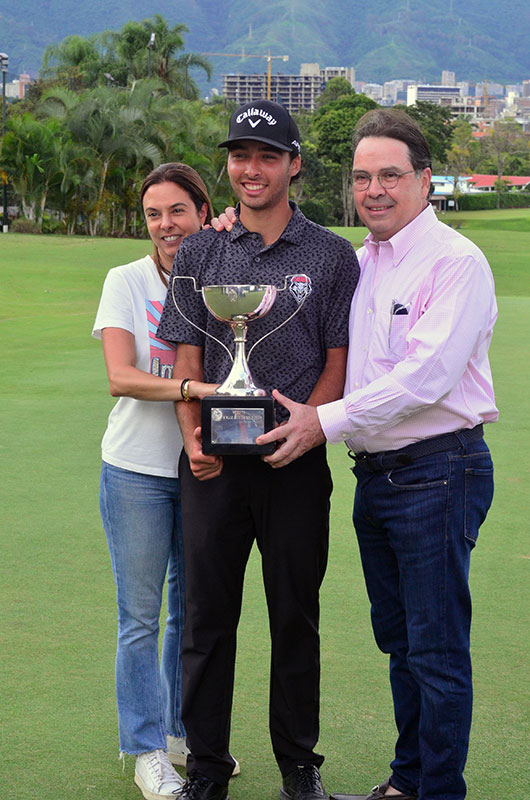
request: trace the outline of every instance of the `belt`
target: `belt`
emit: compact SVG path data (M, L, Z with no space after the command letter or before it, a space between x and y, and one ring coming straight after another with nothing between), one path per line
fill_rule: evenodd
M389 470L402 466L409 465L418 458L425 456L461 448L466 443L478 441L483 438L483 425L480 424L470 429L465 429L416 442L394 451L384 451L373 453L363 452L355 454L348 450L348 454L355 462L357 467L373 472Z

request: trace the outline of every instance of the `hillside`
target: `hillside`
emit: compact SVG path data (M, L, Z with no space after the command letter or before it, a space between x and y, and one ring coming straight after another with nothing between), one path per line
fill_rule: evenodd
M44 0L20 0L17 4L4 5L0 13L0 49L10 55L10 78L25 70L36 77L45 46L73 33L84 35L108 29L119 30L128 19L142 19L160 12L171 24L184 22L190 28L185 48L195 52L219 52L264 54L289 54L289 62L272 61L273 71L297 73L301 62L318 62L322 65L354 65L360 80L380 82L394 78L411 78L438 82L443 68L455 71L458 80L494 80L509 84L530 77L530 3L526 0L375 0L368 4L359 0L329 0L317 3L312 0L233 0L225 8L216 0L159 0L155 6L145 0L136 0L133 8L128 0L116 0L111 4L98 0ZM221 88L223 72L264 72L266 60L211 57L215 72L211 85Z

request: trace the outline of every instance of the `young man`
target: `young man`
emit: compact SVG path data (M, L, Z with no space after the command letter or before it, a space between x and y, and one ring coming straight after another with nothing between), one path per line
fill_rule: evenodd
M488 353L496 313L493 279L485 257L474 244L438 221L428 201L431 175L429 147L417 125L402 111L377 109L361 118L354 136L353 186L357 211L370 232L360 253L361 276L350 315L350 343L344 399L310 408L274 394L292 415L280 435L285 441L266 461L279 468L325 441L345 441L354 456L357 481L353 515L370 603L373 628L378 647L390 656L390 677L398 735L391 776L368 794L370 800L390 796L405 800L463 800L466 790L463 772L467 754L472 704L471 667L469 649L471 603L468 582L470 554L493 497L493 469L482 426L497 419ZM257 441L281 439L274 430ZM336 794L337 800L366 796Z
M183 649L183 717L189 749L188 778L181 800L225 800L233 761L228 751L237 631L246 562L255 539L260 550L272 641L270 689L270 730L274 753L283 777L281 796L286 800L322 800L326 797L318 771L324 757L314 751L319 731L319 590L327 562L329 501L332 484L323 445L280 472L272 469L258 456L218 456L202 454L199 403L179 403L186 407L178 414L186 449L180 464L186 570L186 618ZM176 367L191 378L200 375L214 383L225 379L232 363L223 349L184 320L172 302L172 287L187 318L217 337L233 352L233 335L228 325L215 319L186 281L173 280L176 276L194 275L199 287L215 284L272 284L281 289L287 279L288 291L279 292L270 314L248 325L248 347L289 318L287 324L257 345L250 362L254 382L269 391L278 386L301 402L316 405L342 397L348 341L347 318L359 268L351 244L309 221L288 198L289 183L300 170L299 132L284 107L266 100L242 106L232 115L228 139L219 146L228 147L228 171L233 189L239 199L238 220L230 232L205 231L185 239L178 252L158 335L178 343ZM287 416L279 405L279 422Z

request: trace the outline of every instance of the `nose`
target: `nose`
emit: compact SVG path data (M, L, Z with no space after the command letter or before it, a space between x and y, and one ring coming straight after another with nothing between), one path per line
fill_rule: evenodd
M370 182L366 190L371 196L377 196L381 194L385 193L385 189L380 183L377 175L370 175Z
M161 222L160 224L162 228L166 229L172 227L172 221L171 214L168 212L163 212L161 218Z
M246 174L250 177L254 177L259 174L259 159L255 156L249 156L245 169Z

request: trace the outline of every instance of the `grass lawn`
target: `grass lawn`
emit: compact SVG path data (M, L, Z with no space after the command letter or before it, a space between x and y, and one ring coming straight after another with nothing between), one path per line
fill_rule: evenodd
M113 673L116 616L112 576L97 504L101 436L113 401L108 392L100 345L89 336L106 270L151 251L149 243L140 241L11 235L0 236L1 348L2 535L0 640L2 702L0 800L76 798L87 800L138 800L141 796L133 783L134 759L119 764ZM530 738L529 625L530 621L529 460L530 437L528 420L530 312L529 211L520 210L443 216L483 248L495 273L500 312L491 354L501 421L486 431L496 465L496 497L472 558L472 586L474 598L473 650L476 697L470 754L466 773L471 800L524 796L529 792L528 745ZM327 755L322 774L329 790L365 791L388 775L395 733L385 657L375 648L370 628L367 602L351 522L353 479L344 447L329 447L334 479L330 563L322 594L322 712L320 750ZM240 634L231 750L241 762L242 775L230 783L231 800L277 800L280 781L268 740L267 717L269 642L259 563L254 552L249 564ZM363 241L362 228L342 232L358 245Z

